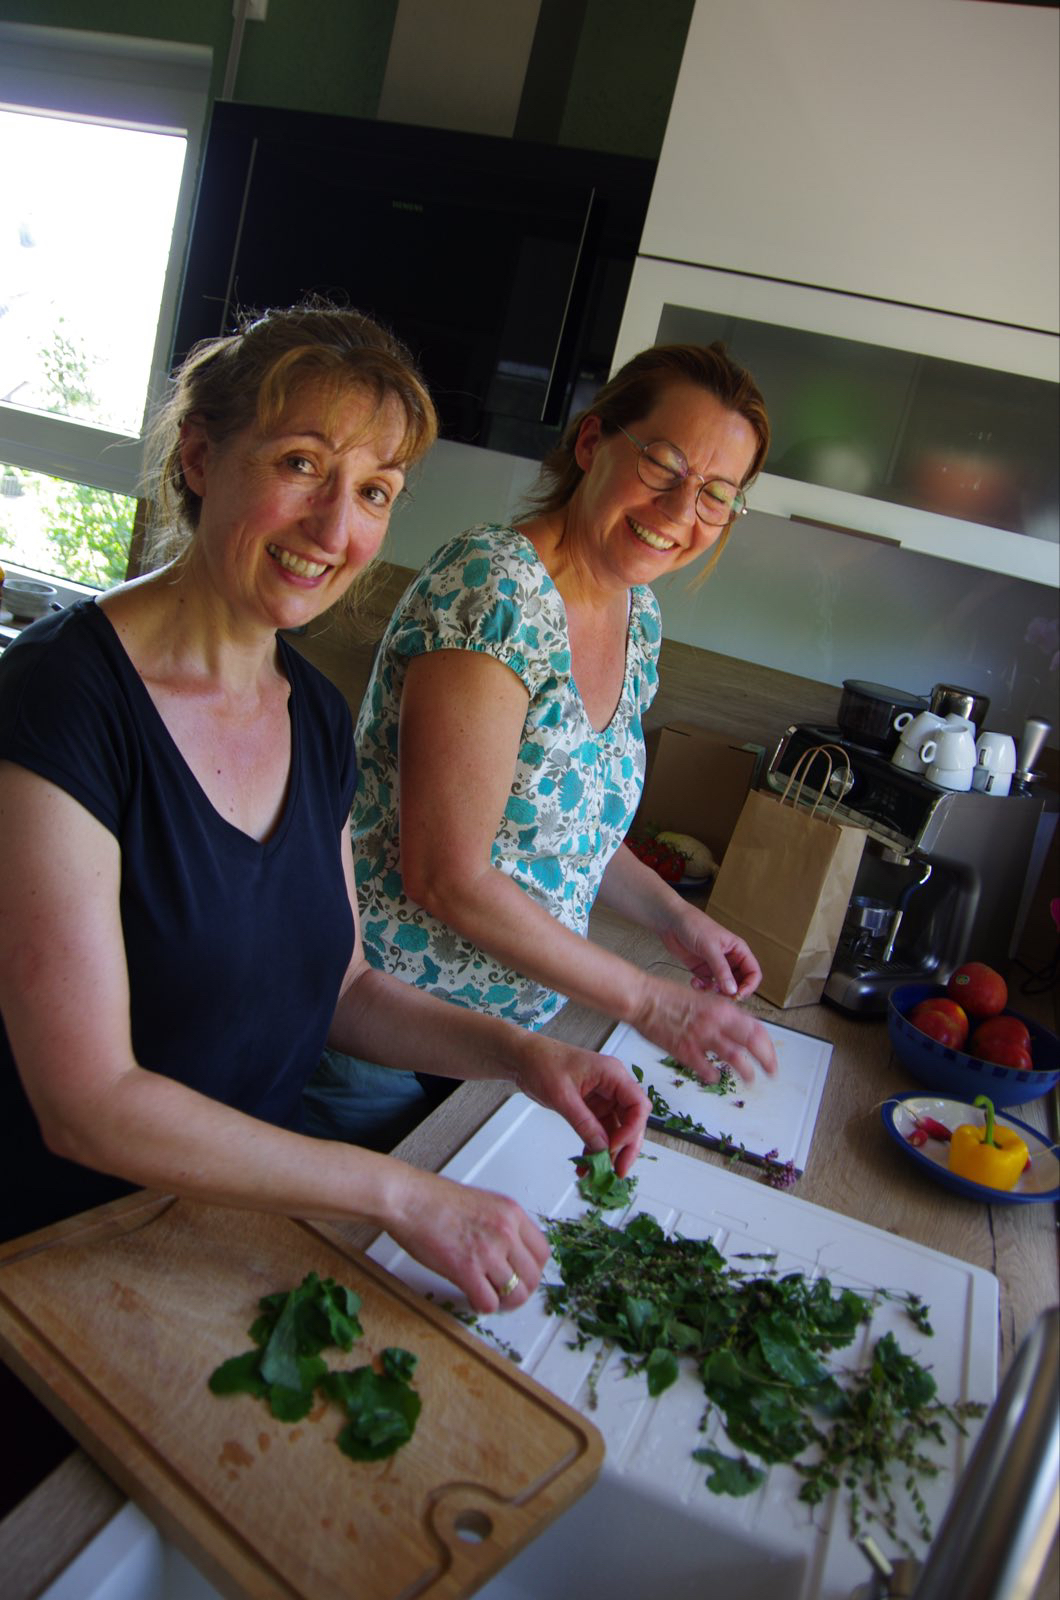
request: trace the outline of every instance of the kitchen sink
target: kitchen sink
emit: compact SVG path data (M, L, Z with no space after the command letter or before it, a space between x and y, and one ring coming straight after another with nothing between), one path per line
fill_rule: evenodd
M595 1486L478 1592L479 1600L583 1600L587 1592L621 1594L627 1600L654 1600L661 1594L669 1600L702 1600L707 1593L740 1595L740 1600L770 1600L802 1594L807 1563L804 1555L779 1556L737 1529L727 1529L721 1519L706 1523L672 1502L661 1485L656 1491L626 1481L605 1469Z
M629 1600L653 1600L662 1592L671 1600L702 1600L706 1583L747 1600L776 1600L801 1593L805 1569L804 1558L777 1559L736 1531L718 1530L671 1506L664 1493L652 1494L605 1471L594 1488L476 1593L481 1600L583 1600L587 1591L620 1593ZM219 1593L132 1503L126 1504L39 1600L223 1600Z

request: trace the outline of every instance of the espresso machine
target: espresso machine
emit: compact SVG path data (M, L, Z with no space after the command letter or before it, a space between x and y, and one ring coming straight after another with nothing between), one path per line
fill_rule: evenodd
M782 794L801 757L818 744L837 746L819 812L866 829L865 846L824 998L851 1014L877 1015L885 1012L890 991L900 984L919 981L944 982L963 960L976 959L1004 969L1020 930L1025 904L1025 887L1045 804L1028 783L1016 783L1010 796L943 790L891 762L887 754L855 744L833 727L794 725L782 737L763 780L765 787ZM819 757L806 777L798 803L812 806L826 776L826 763Z

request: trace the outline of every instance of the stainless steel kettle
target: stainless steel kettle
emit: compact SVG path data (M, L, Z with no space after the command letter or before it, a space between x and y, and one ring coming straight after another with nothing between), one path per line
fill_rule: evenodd
M953 713L965 718L974 725L977 735L982 729L990 704L988 697L962 687L941 683L935 685L930 693L929 710L943 717Z

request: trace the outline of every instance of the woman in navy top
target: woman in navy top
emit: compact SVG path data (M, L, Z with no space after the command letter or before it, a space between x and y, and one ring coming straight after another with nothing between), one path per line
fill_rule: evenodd
M313 1140L301 1131L301 1093L324 1045L388 1065L461 1078L505 1076L565 1116L589 1149L610 1146L623 1173L640 1149L648 1102L621 1064L447 1004L368 966L360 943L347 822L357 777L346 701L280 637L335 604L378 552L407 471L434 440L432 403L401 345L360 314L317 305L272 314L191 352L158 425L156 515L184 537L161 553L156 571L29 627L0 662L0 1205L0 1231L11 1237L140 1184L218 1203L318 1218L368 1218L460 1288L480 1313L521 1305L537 1285L548 1251L541 1231L512 1199L459 1185L352 1145Z

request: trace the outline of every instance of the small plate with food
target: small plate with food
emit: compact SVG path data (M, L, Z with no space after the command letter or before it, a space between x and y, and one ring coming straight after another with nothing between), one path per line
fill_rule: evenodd
M991 1204L1021 1204L1060 1201L1060 1157L1057 1146L1038 1130L1002 1111L993 1111L958 1100L916 1093L891 1096L881 1109L884 1126L891 1138L924 1172L959 1195ZM961 1135L955 1144L955 1133L970 1127L975 1133ZM1010 1183L1014 1162L1019 1175Z

